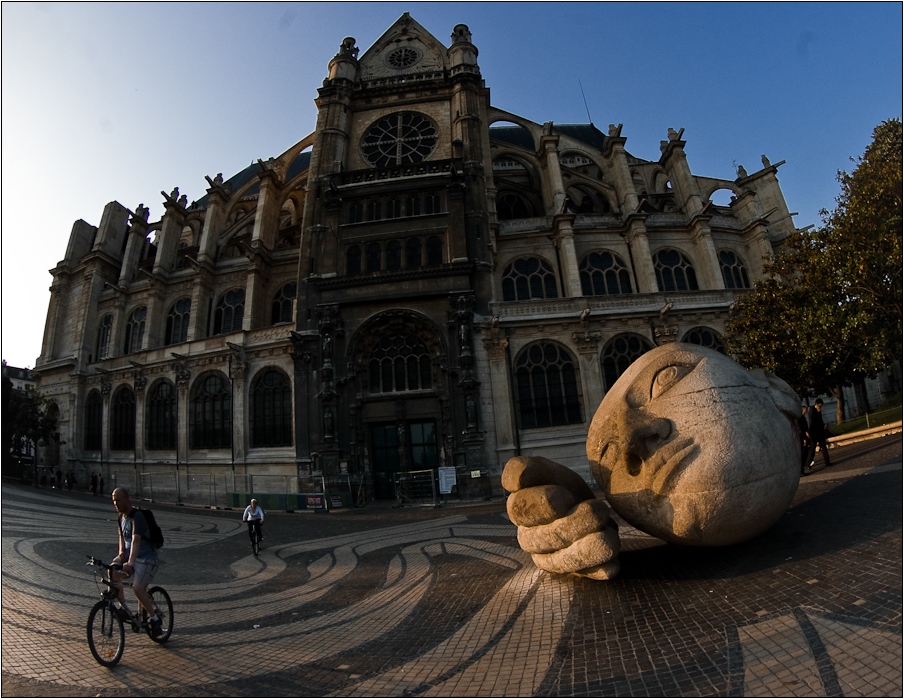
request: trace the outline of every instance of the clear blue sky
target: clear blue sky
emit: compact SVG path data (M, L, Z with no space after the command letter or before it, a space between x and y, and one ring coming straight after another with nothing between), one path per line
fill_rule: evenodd
M885 119L902 116L902 3L380 3L75 3L57 4L3 3L2 17L2 356L15 366L33 366L40 351L53 267L63 258L73 222L79 218L97 226L106 203L115 199L131 209L144 202L155 221L163 212L161 191L178 187L191 201L206 193L205 175L228 177L257 159L278 155L315 128L315 95L344 36L355 37L362 53L406 10L445 45L456 23L468 24L479 52L478 60L494 105L538 122L585 123L589 118L604 131L609 123L623 123L628 150L640 158L656 159L668 128L684 128L688 161L695 174L734 178L736 163L755 171L764 152L774 162L786 160L778 175L797 226L820 223L819 209L833 207L838 190L835 176L870 143L872 129Z

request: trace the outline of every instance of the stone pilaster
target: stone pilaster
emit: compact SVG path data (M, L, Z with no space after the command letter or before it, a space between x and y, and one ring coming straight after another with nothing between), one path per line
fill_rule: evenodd
M559 215L554 218L555 235L554 242L558 250L558 257L563 279L563 296L575 298L583 295L574 240L573 224L574 220L574 215Z

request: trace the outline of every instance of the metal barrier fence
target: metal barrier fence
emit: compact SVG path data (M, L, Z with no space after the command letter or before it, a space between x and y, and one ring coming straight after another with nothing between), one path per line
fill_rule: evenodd
M435 471L431 470L404 472L398 474L396 482L396 493L397 505L401 506L407 504L431 504L435 506L439 505Z

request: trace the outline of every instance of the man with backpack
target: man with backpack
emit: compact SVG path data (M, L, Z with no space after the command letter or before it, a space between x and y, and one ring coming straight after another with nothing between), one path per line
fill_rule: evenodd
M112 572L110 577L117 585L120 603L126 608L123 586L119 582L132 577L132 587L137 600L148 613L151 626L151 633L155 637L162 633L162 621L147 590L153 579L159 564L157 551L153 544L149 525L142 511L132 506L129 494L125 488L117 487L112 494L113 504L118 513L119 537L119 553L112 563L121 565L122 573Z

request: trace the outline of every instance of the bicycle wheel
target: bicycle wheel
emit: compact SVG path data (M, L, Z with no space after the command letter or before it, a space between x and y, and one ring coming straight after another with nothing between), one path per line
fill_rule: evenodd
M255 556L258 555L260 547L259 537L256 530L252 529L251 538L252 549Z
M158 610L162 625L161 629L162 633L155 638L151 633L150 623L147 624L147 632L149 637L156 643L163 643L167 641L172 633L174 616L172 604L169 595L162 587L155 586L148 589L148 593L152 600L156 609ZM148 618L146 613L142 608L142 615L145 620Z
M109 602L98 601L92 609L89 615L87 625L87 639L90 650L97 662L104 666L110 667L116 664L121 658L124 650L125 634L123 622Z

